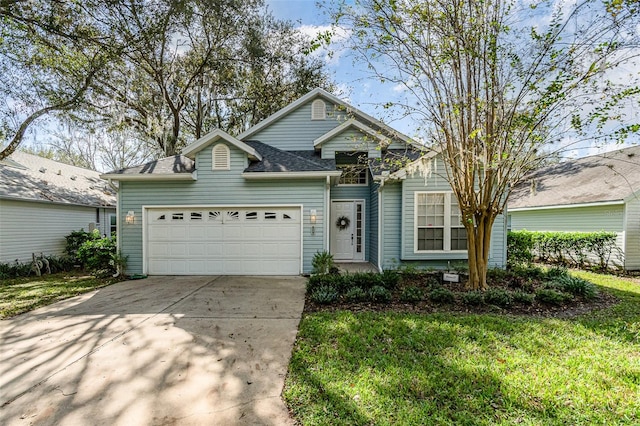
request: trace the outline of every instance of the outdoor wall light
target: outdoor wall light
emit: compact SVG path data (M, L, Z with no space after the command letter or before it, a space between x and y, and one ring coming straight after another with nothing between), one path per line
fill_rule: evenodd
M128 224L134 224L135 219L135 215L134 211L128 211L128 212L125 218L125 222Z
M317 210L315 209L311 209L310 212L310 223L312 224L311 229L311 235L315 235L315 226L317 219Z

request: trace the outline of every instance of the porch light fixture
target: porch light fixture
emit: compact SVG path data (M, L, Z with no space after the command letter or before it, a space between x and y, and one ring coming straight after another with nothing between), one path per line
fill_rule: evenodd
M135 218L135 212L133 211L128 211L128 212L125 218L125 222L128 224L134 224Z
M310 222L312 226L311 227L311 235L315 235L315 226L317 219L317 210L315 209L311 209L310 212Z

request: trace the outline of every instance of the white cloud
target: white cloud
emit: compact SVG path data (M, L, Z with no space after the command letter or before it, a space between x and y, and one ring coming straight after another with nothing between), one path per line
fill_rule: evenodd
M301 25L296 29L306 37L309 42L315 39L322 33L331 33L331 43L327 46L324 44L312 52L311 55L321 58L326 64L337 67L340 63L340 59L348 53L345 41L351 36L351 30L327 25Z

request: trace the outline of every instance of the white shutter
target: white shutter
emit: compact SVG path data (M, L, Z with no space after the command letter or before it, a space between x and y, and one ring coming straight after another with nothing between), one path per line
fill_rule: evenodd
M212 153L212 170L230 170L230 151L228 147L224 144L218 144L213 148Z

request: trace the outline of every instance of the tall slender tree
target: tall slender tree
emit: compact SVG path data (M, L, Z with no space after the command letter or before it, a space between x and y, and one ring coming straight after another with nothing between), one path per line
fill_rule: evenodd
M510 190L544 159L543 152L560 140L571 127L584 130L587 123L599 120L609 123L614 108L638 92L638 69L619 86L610 77L620 65L629 64L638 54L637 24L640 11L637 1L619 0L602 2L595 0L523 3L500 0L357 0L352 4L342 3L335 11L336 24L351 29L353 36L351 47L361 61L365 61L376 77L404 86L409 101L400 105L420 121L428 143L441 154L447 179L457 199L468 240L469 286L475 289L485 289L492 230L496 217L504 211ZM619 135L638 129L628 123L617 129Z

